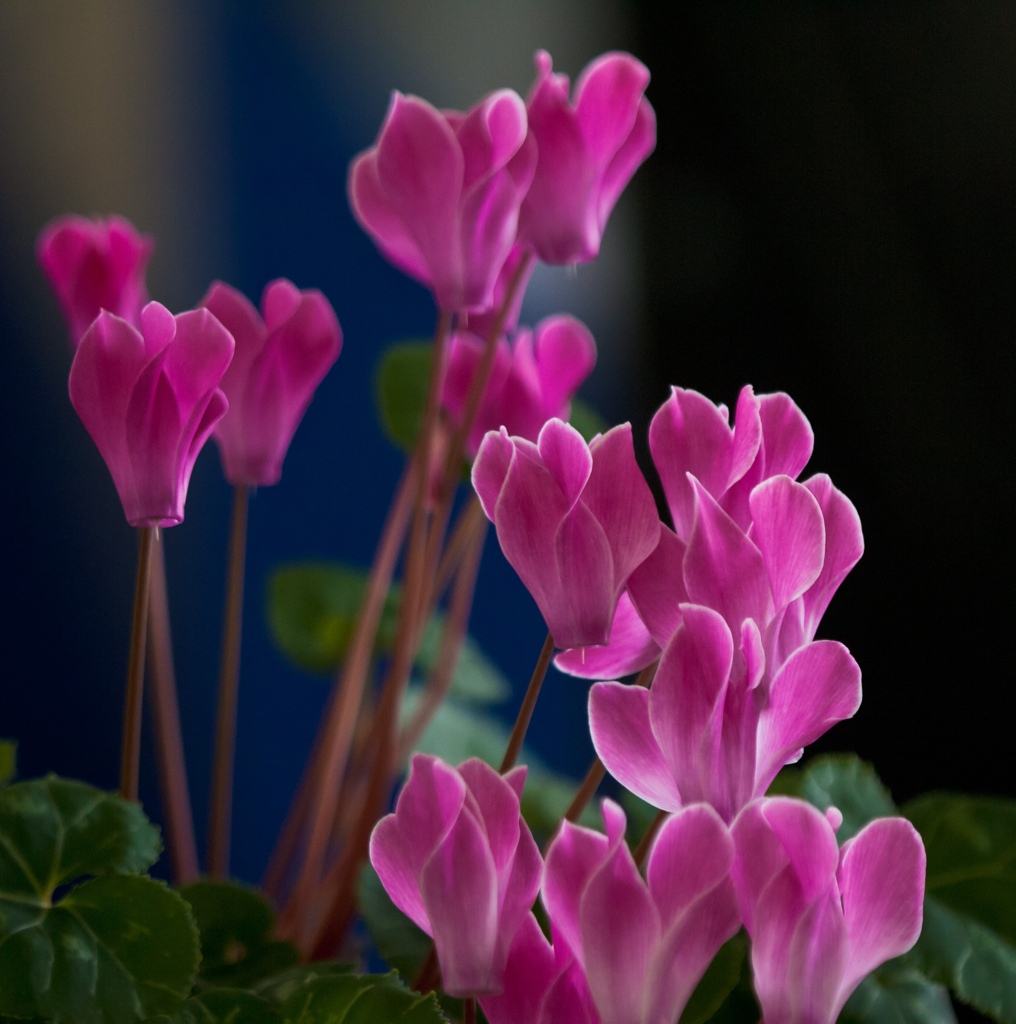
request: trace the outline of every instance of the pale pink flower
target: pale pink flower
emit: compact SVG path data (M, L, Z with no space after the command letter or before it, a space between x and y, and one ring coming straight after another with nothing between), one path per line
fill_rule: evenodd
M536 441L545 423L551 418L568 419L572 397L594 367L596 356L595 342L587 328L572 316L560 315L542 320L534 330L519 329L511 345L502 337L496 345L491 373L466 445L467 455L475 456L486 432L504 427L510 435ZM457 332L451 339L441 393L442 404L454 424L461 421L469 393L486 344L481 338L467 332Z
M229 402L229 411L213 432L219 447L226 478L232 485L263 486L278 483L287 449L318 385L339 355L343 338L330 302L317 290L300 291L285 278L270 283L263 292L260 314L242 294L224 283L215 282L201 302L232 334L236 345L233 359L220 384Z
M140 329L107 311L100 314L81 339L70 371L69 388L71 402L102 455L112 475L127 518L133 527L170 526L182 522L189 480L198 453L229 405L218 386L233 354L233 338L210 312L200 309L175 316L157 302L149 302L140 313Z
M674 1024L720 946L738 930L740 920L730 871L735 852L730 833L713 809L705 805L689 806L663 823L651 849L644 881L624 840L625 816L618 806L606 799L603 803L606 836L565 822L547 854L543 898L551 923L555 947L569 950L581 967L602 1024Z
M501 993L503 989L505 968L514 935L531 909L541 883L542 863L538 848L519 811L526 770L523 765L502 776L480 760L470 759L455 769L436 758L418 753L413 758L409 776L392 813L377 823L370 841L370 859L393 903L434 939L445 991L462 997Z
M504 430L487 433L474 462L472 480L486 515L494 523L502 550L534 598L558 647L596 646L607 642L618 601L630 574L656 545L660 529L655 503L634 457L630 424L621 424L587 444L573 427L554 418L544 425L536 443L510 435Z
M37 243L37 258L55 292L75 346L102 309L138 326L142 306L146 300L145 271L155 243L150 236L139 234L127 220L118 216L92 220L70 215L55 219L42 230Z
M743 810L731 828L736 850L732 874L746 930L751 938L754 983L766 1024L834 1024L848 997L867 974L884 962L911 949L922 927L926 858L922 840L911 824L901 817L874 820L838 849L834 829L840 815L831 810L826 816L807 803L786 798L770 798L753 803Z
M496 281L515 240L519 207L531 182L536 160L535 144L527 137L526 109L518 94L503 89L488 96L468 112L439 111L424 100L395 92L376 144L353 160L349 176L349 195L353 214L388 260L433 290L438 306L447 311L486 310L492 306Z
M627 53L607 53L597 58L579 75L573 102L569 99L569 77L553 73L550 54L540 50L536 55L537 77L527 101L529 129L539 148L537 168L519 218L519 240L548 264L571 264L596 258L608 217L627 182L656 145L655 114L644 95L650 74L643 64Z

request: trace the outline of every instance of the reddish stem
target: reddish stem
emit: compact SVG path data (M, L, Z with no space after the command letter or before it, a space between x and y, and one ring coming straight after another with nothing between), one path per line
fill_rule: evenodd
M515 723L499 771L503 774L510 770L516 763L548 668L554 651L554 643L552 635L548 633L539 656Z
M139 553L135 585L134 604L122 736L120 780L120 795L128 800L137 801L140 754L145 653L152 543L156 527L140 527L139 532Z

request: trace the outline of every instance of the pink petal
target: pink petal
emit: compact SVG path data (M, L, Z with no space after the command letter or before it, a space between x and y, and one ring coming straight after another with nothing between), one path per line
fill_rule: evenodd
M576 117L594 164L600 169L605 169L634 129L637 113L650 77L648 68L628 53L606 53L597 58L584 69L576 83L574 104Z
M684 562L684 583L691 601L716 610L722 615L732 630L739 630L742 622L749 618L761 623L767 622L771 614L772 604L765 564L761 552L744 534L695 478L690 478L696 494L696 516Z
M565 418L568 405L578 388L588 376L596 363L596 347L594 339L586 326L572 316L560 315L544 319L535 328L535 348L544 406L547 415Z
M797 751L813 742L834 724L853 716L861 703L861 674L858 665L844 646L833 641L818 641L803 647L794 653L780 669L770 687L769 702L759 719L756 791L763 794L777 773Z
M544 863L539 848L525 823L521 821L521 830L510 871L499 888L499 911L497 952L494 963L495 970L501 972L512 942L519 927L530 914L542 883Z
M505 166L518 151L526 137L527 129L526 109L522 100L513 90L501 89L491 94L468 112L456 129L455 133L462 151L463 163L463 192L467 191Z
M242 393L252 365L260 352L267 336L267 330L261 317L251 302L241 293L227 284L217 281L212 284L199 306L208 309L233 337L235 344L234 357L222 379L221 386L226 395L235 414L242 406ZM231 422L238 422L232 416Z
M558 419L550 419L541 431L537 442L540 455L547 469L560 489L567 507L573 506L578 499L589 478L593 465L593 459L589 447L575 428Z
M661 523L659 540L656 547L633 572L628 581L628 589L634 606L656 644L662 649L669 642L681 621L680 605L690 601L684 587L683 570L686 546L666 525Z
M784 475L796 479L811 457L814 441L813 431L807 419L789 396L784 393L774 393L760 396L760 410L765 461L765 477Z
M638 168L656 147L656 115L648 101L643 98L638 104L632 130L603 171L601 176L596 213L599 226L602 233L610 213L624 189Z
M670 811L678 810L682 802L672 771L653 734L649 708L650 692L641 687L628 686L615 682L601 682L591 687L589 699L589 719L591 736L598 756L612 776L626 788L655 807Z
M499 875L510 867L519 842L520 828L520 810L518 793L492 767L477 758L472 758L459 765L457 770L475 801L478 819L484 830L493 858L495 869ZM524 774L521 779L516 775L515 782L524 781Z
M560 648L573 648L607 644L610 638L611 626L617 599L613 584L616 574L609 541L604 529L581 500L565 516L554 539L554 553L560 579L561 593L540 607L556 645Z
M501 995L481 997L480 1003L489 1024L529 1024L540 1020L540 1007L549 988L560 972L553 951L532 914L528 914L517 931L507 959L504 975L504 991Z
M844 1001L859 981L880 964L909 950L917 940L922 926L926 863L925 850L920 836L909 822L901 818L885 818L871 822L843 847L838 877L849 941L849 955L840 996Z
M818 578L822 570L825 548L825 531L821 509L808 489L785 476L776 476L758 485L751 493L749 503L753 519L753 538L765 562L776 611L782 609L806 591Z
M587 647L566 650L556 656L554 662L559 671L581 678L599 680L614 679L640 671L659 658L661 649L652 638L632 604L627 592L621 595L616 608L611 628L609 643L605 646Z
M518 1024L546 1024L601 1024L601 1019L596 1011L585 975L577 961L573 961L569 966L562 970L551 984L543 1001L539 1018L520 1018Z
M494 522L497 503L510 467L515 457L515 448L506 431L492 431L485 436L476 455L471 475L472 483L488 520Z
M497 878L492 856L481 826L470 814L459 814L449 833L430 857L420 874L420 890L430 922L440 965L444 991L459 997L501 993L504 979L493 970L498 934Z

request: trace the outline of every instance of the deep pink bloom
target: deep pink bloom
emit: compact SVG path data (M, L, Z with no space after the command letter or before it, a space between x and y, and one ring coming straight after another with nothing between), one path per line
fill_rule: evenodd
M439 111L422 99L395 92L376 144L352 161L349 178L349 193L353 214L388 260L433 290L438 306L447 311L486 310L492 305L495 283L515 240L519 208L532 179L536 161L535 144L528 138L525 106L518 94L503 89L488 96L468 112Z
M445 991L461 997L500 993L503 989L505 966L514 935L531 909L541 882L542 861L536 844L520 813L520 799L527 771L523 765L502 776L480 760L470 759L455 769L434 757L418 754L413 757L409 776L393 812L376 825L370 841L370 859L393 903L434 939Z
M142 306L146 300L145 275L148 260L154 247L151 237L139 234L128 221L120 217L91 220L71 215L58 218L43 228L37 243L37 257L53 288L70 331L72 344L76 345L101 310L106 310L137 326Z
M822 616L835 591L864 551L861 525L853 504L822 474L799 484L794 479L810 457L813 432L797 406L784 394L756 396L748 386L740 394L735 427L728 426L726 411L694 392L675 389L650 426L650 445L671 511L674 529L662 525L658 546L634 572L627 585L631 604L620 620L623 628L604 651L560 654L555 664L564 671L587 678L618 677L638 670L658 658L680 623L680 605L690 602L720 610L736 637L745 616L752 617L765 638L769 679L794 650L813 639Z
M600 56L582 72L576 85L574 103L569 100L569 77L553 73L551 56L543 50L536 54L537 78L526 103L530 130L538 145L537 169L519 217L519 242L532 248L544 263L565 264L589 261L597 256L606 222L616 202L635 171L656 146L655 114L644 95L650 74L643 64L627 53L610 53Z
M503 337L498 341L490 377L466 446L468 455L475 456L486 432L504 427L509 434L535 442L544 424L551 418L568 419L572 397L593 368L596 358L595 342L587 328L572 316L560 315L543 320L534 330L520 329L510 346ZM460 423L475 374L484 352L485 342L472 334L459 331L451 338L442 389L442 405L454 423Z
M700 805L686 808L663 823L649 856L644 882L624 840L625 816L619 807L606 799L603 803L606 836L565 822L547 854L543 898L551 923L555 946L567 947L583 969L594 1004L604 1024L674 1024L720 946L736 932L740 923L730 871L735 851L729 831L710 806Z
M494 284L491 305L487 311L469 313L460 325L474 335L483 339L488 339L492 331L499 328L499 334L512 334L517 327L525 291L536 264L529 251L516 243L512 248ZM508 305L501 313L506 301Z
M877 966L913 947L922 925L926 859L922 840L911 824L901 817L874 820L838 850L833 823L811 805L784 797L755 802L744 809L732 826L736 852L732 873L746 929L752 940L752 961L755 988L767 1024L834 1024L845 1002L861 980Z
M210 312L200 309L175 316L157 302L149 302L140 313L140 330L113 314L102 311L80 341L70 372L69 385L70 400L110 469L127 518L133 526L171 526L183 521L187 488L196 457L229 404L218 386L233 354L233 338Z
M220 385L229 402L229 412L214 429L227 480L233 485L266 486L279 481L286 452L314 392L341 351L342 334L330 302L317 290L299 291L290 281L282 279L270 283L263 292L260 315L246 297L226 284L215 281L201 303L232 333L236 345L233 359Z
M484 510L496 528L502 550L534 598L558 647L596 646L607 642L617 603L630 574L656 545L660 529L655 503L634 457L630 424L619 425L587 445L574 427L554 418L544 425L536 443L508 435L506 430L488 432L474 461L472 480Z

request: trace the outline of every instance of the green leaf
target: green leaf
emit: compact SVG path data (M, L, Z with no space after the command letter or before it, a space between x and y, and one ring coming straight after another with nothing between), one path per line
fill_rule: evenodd
M367 862L361 871L358 887L358 905L379 955L391 967L398 971L407 982L412 983L429 953L432 940L420 929L393 903L372 866Z
M680 1024L705 1024L720 1008L737 985L742 975L747 954L748 944L747 936L741 931L722 946L696 987L680 1018Z
M0 1012L15 1016L38 1016L63 1024L130 1024L156 1014L173 1012L191 988L199 957L197 934L186 902L162 883L141 875L97 877L80 885L52 909L39 907L32 916L22 905L15 930L10 902L3 900L4 925L0 948Z
M278 568L270 578L268 603L270 627L277 646L299 667L312 672L329 673L345 658L368 583L368 575L360 569L333 563L298 563ZM450 694L468 703L499 703L511 693L510 685L501 673L483 654L475 643L466 637L460 651L450 689ZM375 648L380 655L391 651L397 625L400 589L393 586L383 607ZM424 672L429 671L437 659L445 619L439 613L428 623L422 636L415 664Z
M407 341L388 346L381 359L376 378L376 394L380 419L385 435L398 447L410 453L414 448L424 414L432 360L432 346L430 342L418 341Z
M423 996L405 989L394 972L387 975L341 975L319 978L302 986L287 999L282 1008L283 1024L443 1024L447 1022L434 993Z
M823 811L830 806L836 806L843 814L843 823L836 836L841 845L873 819L898 814L897 810L888 791L879 779L871 765L852 754L823 755L803 767L801 796Z
M256 984L254 988L257 995L276 1005L281 1005L298 989L306 984L320 978L354 973L354 965L347 963L329 961L298 965L281 972Z
M161 1015L150 1019L145 1024L281 1024L281 1013L272 1004L250 992L234 988L210 988L187 1000L171 1015Z
M839 1024L956 1024L956 1018L948 994L944 988L929 981L923 974L894 960L884 965L864 979L848 1000L839 1019Z
M274 912L265 899L253 890L233 883L201 879L180 891L191 907L199 930L202 956L200 978L211 986L247 988L298 963L298 950L290 943L273 938Z
M576 397L572 399L569 421L574 428L579 432L588 444L596 435L604 433L609 429L609 424L601 415L585 402Z
M6 786L14 777L16 773L16 765L17 743L10 740L0 740L0 787Z
M906 805L902 810L922 835L928 856L926 892L938 901L995 931L1011 945L1016 945L1016 801L987 797L938 793L924 795Z
M921 935L916 945L903 959L905 963L918 969L934 981L947 985L959 999L1004 1024L1016 1024L1016 949L992 930L941 903L933 896L926 896L924 907L924 923Z

